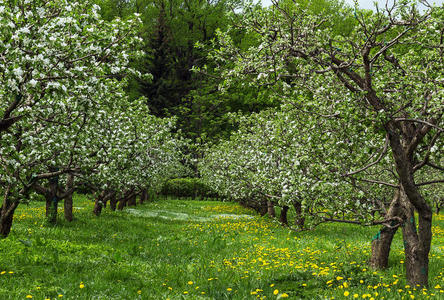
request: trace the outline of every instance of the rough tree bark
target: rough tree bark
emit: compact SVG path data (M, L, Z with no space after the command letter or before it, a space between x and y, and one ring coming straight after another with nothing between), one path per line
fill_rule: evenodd
M409 284L413 285L428 286L428 269L429 259L428 255L430 250L431 240L431 234L429 234L429 226L431 229L431 211L430 214L430 218L424 213L418 215L419 225L417 230L415 219L415 210L413 205L405 199L403 199L406 217L406 221L402 229L404 245L406 277Z
M430 251L432 236L432 210L421 194L414 180L415 150L422 139L430 128L424 126L417 128L413 127L401 126L402 136L393 123L389 123L388 128L389 138L396 169L401 185L401 190L406 196L400 198L405 209L407 220L403 228L403 234L405 254L405 260L406 276L408 283L412 286L418 285L428 287L428 264L429 260L428 256ZM418 232L416 228L414 212L418 212Z
M400 218L400 221L392 221L391 227L383 226L380 230L372 240L371 249L371 255L369 263L370 266L375 269L384 269L388 267L389 256L390 252L391 244L394 236L402 220L405 220L404 210L403 210L401 202L400 197L403 196L399 190L396 190L393 198L387 211L385 218L387 219Z
M45 196L46 202L46 216L49 223L54 224L57 222L58 206L59 199L58 194L58 176L54 177L49 179L49 188Z
M113 195L111 195L110 200L110 207L112 211L115 211L116 209L116 207L118 199L116 193L113 193Z
M2 237L6 237L9 235L12 225L14 212L17 207L19 203L18 201L14 201L10 199L10 187L7 187L5 192L4 195L2 206L0 208L0 236Z
M100 216L103 206L103 202L106 192L107 191L101 191L97 196L95 200L95 202L93 210L94 215L99 216Z
M70 223L73 219L73 196L72 198L73 193L74 179L74 175L70 174L68 174L66 186L66 190L69 193L65 196L64 201L64 213L65 219Z
M300 201L293 201L293 205L295 209L296 213L295 221L295 225L301 229L305 228L304 227L305 219L303 216L302 211L302 205Z
M276 216L275 210L274 207L274 203L272 201L268 200L267 203L268 212L267 212L270 217L275 218Z
M134 192L133 190L129 190L131 191L124 192L122 196L123 197L119 199L119 203L117 209L119 210L123 210L124 207L127 206L129 200L132 196Z
M285 205L284 205L281 210L280 215L280 221L282 225L287 226L288 226L287 212L288 212L289 207Z

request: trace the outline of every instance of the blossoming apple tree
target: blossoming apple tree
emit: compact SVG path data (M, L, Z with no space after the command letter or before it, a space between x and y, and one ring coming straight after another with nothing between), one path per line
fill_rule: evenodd
M426 286L428 281L428 258L432 234L431 230L432 212L430 204L424 196L423 189L430 184L439 184L443 182L442 173L442 126L444 79L442 70L443 60L443 8L430 6L421 12L415 9L414 1L400 1L373 12L355 10L353 27L348 35L335 33L328 24L329 16L321 13L314 15L299 7L297 1L273 1L272 8L265 10L256 6L244 9L241 18L236 19L237 26L257 37L257 42L244 52L235 46L228 32L220 33L217 48L212 54L227 85L239 80L245 84L274 86L282 98L302 110L312 114L314 109L327 118L342 120L342 134L330 136L337 143L341 143L350 148L352 157L367 157L366 162L353 170L350 164L347 171L333 166L330 170L355 182L361 181L394 188L394 193L390 214L399 221L384 226L382 232L402 226L406 257L405 262L407 279L410 284ZM351 120L359 121L363 129L362 136L363 147L353 147L356 135L355 126L348 126ZM369 172L375 173L376 168L392 173L394 181L376 180L367 176ZM318 139L321 152L325 149L321 144L328 140L313 134L312 139ZM424 173L438 175L424 181ZM377 245L384 240L377 237L373 243ZM341 161L340 155L333 155L334 160ZM417 228L415 221L416 212L419 220ZM394 231L389 230L388 239ZM441 172L426 172L434 169ZM380 144L380 150L373 151Z
M137 19L106 21L100 19L97 6L87 1L74 2L61 0L47 1L24 1L0 1L0 71L1 79L0 96L2 100L0 104L0 153L2 169L0 179L2 184L3 200L0 217L0 232L4 237L10 232L13 214L21 199L27 195L37 181L72 172L76 169L73 158L58 168L59 162L78 151L74 145L83 137L81 133L84 124L94 115L89 112L96 110L98 95L108 95L115 91L113 87L123 85L126 80L118 80L121 75L132 70L128 66L131 57L140 54L135 50L140 39L136 37L135 30L139 23ZM63 149L74 149L74 153Z

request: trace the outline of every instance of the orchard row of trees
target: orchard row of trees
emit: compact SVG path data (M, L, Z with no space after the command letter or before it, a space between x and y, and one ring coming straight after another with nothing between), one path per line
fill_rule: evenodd
M234 86L264 86L283 103L281 108L238 119L241 127L229 140L209 148L201 165L202 176L219 192L233 198L273 214L273 204L281 205L282 209L281 222L287 223L285 214L290 206L294 206L298 215L297 225L310 227L322 221L334 221L383 226L372 242L371 266L378 268L387 267L391 241L396 230L401 227L404 241L406 274L409 284L426 286L428 281L428 257L432 240L432 207L433 197L443 198L443 142L444 76L443 72L444 30L444 8L428 6L424 11L417 11L414 1L400 1L373 12L339 8L333 13L328 10L316 11L307 7L305 1L273 1L273 6L265 9L257 5L247 5L232 15L233 25L224 31L220 30L210 55L216 67L199 69L203 72L219 74L225 79L219 83L221 91ZM240 29L252 38L252 42L247 48L239 46L233 37ZM340 15L349 22L347 27L339 26L334 17Z
M147 77L130 67L130 63L142 55L140 48L141 40L137 35L141 22L137 17L121 20L104 21L99 14L99 7L86 1L76 2L61 0L47 1L0 1L0 99L0 178L2 198L0 213L0 235L4 237L10 233L14 212L19 204L27 201L32 193L39 193L45 196L47 212L50 222L56 222L58 201L64 199L66 219L72 220L72 194L81 184L97 194L95 213L99 214L103 203L112 198L121 198L121 205L141 192L145 199L148 190L158 190L166 179L179 176L184 169L181 163L183 159L179 150L184 143L174 132L175 118L162 119L151 115L143 98L130 100L124 91L130 76Z

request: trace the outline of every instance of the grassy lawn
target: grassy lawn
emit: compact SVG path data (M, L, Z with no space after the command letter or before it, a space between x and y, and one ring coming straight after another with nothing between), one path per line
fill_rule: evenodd
M61 219L56 227L45 224L43 202L20 206L16 214L12 234L6 239L0 240L0 299L74 299L311 299L412 299L444 299L444 215L435 216L430 266L430 289L420 290L407 286L404 279L402 243L400 233L396 235L391 255L391 268L383 272L374 272L366 266L372 238L379 229L341 224L326 224L311 232L294 233L267 218L263 218L233 203L197 201L164 200L117 212L106 209L100 218L93 217L91 212L93 203L84 196L76 196L74 204L76 221L68 223Z

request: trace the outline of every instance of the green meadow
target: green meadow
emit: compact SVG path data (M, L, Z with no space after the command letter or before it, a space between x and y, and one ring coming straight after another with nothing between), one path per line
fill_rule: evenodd
M206 201L161 200L116 212L105 209L100 218L92 215L93 202L84 195L76 195L74 202L75 222L65 222L60 211L58 224L54 226L46 223L44 216L44 203L36 202L20 206L15 215L13 230L8 238L0 240L0 299L282 299L444 299L443 275L444 271L444 214L434 216L433 237L430 259L430 288L418 289L405 284L403 265L403 251L400 233L395 237L390 258L390 268L384 271L375 272L367 267L371 240L378 229L344 224L325 224L312 231L296 232L282 226L274 220L263 217L234 203Z

